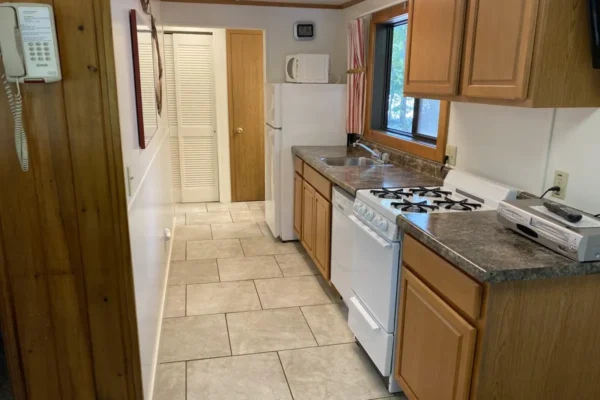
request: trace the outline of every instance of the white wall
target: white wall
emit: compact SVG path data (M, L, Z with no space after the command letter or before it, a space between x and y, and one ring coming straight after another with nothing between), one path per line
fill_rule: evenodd
M178 25L194 27L252 29L260 29L265 31L266 49L266 73L268 82L277 83L285 81L285 59L286 55L298 53L326 53L331 55L332 73L337 79L338 75L345 83L346 59L345 31L342 12L335 10L277 7L269 7L205 4L173 3L169 2L161 4L162 18L165 25ZM299 21L313 21L316 25L316 37L314 41L295 41L293 35L293 24Z
M128 206L130 237L134 275L134 283L142 369L145 398L150 398L152 390L162 315L162 308L169 254L169 243L164 241L163 236L165 228L172 229L174 219L169 142L168 137L167 108L165 104L159 130L145 151L139 148L137 136L137 124L129 20L129 9L141 10L139 0L111 0L113 32L121 133L124 164L128 167L133 178L127 200ZM153 11L160 25L160 2L153 1ZM127 182L126 175L123 182Z

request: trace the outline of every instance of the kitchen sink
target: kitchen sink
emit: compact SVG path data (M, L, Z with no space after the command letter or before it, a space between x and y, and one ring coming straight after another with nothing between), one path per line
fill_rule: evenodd
M380 162L364 157L324 157L320 160L329 166L383 166L387 164Z

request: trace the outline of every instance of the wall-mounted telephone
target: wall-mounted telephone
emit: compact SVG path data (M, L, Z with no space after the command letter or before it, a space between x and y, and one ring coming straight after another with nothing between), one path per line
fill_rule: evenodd
M4 71L0 70L2 81L14 120L15 141L17 153L23 172L29 169L27 142L22 117L22 103L19 84L24 83L48 83L62 80L54 17L52 7L44 4L24 3L0 3L0 57L3 61ZM16 83L17 93L14 94L10 83Z

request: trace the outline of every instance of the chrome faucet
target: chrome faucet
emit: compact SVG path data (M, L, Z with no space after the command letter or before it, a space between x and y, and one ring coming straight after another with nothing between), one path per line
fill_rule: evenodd
M359 146L371 154L373 158L380 162L385 163L389 161L389 154L387 153L383 153L377 150L372 149L365 145L357 141L353 143L353 147L355 147Z

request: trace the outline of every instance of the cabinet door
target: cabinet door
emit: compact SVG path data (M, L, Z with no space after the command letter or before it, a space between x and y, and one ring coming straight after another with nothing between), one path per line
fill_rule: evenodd
M302 230L301 241L308 253L312 256L314 256L315 230L314 221L315 199L316 192L314 188L305 181L303 181L302 194Z
M325 279L330 280L330 260L331 238L331 204L322 196L318 193L315 193L315 207L314 214L315 234L314 257L316 261L316 265L320 269L322 274Z
M404 92L408 95L457 95L460 70L461 56L466 6L466 0L409 0L409 16L405 74L405 83Z
M398 323L398 343L395 361L395 378L411 399L426 400L468 400L476 336L476 329L472 326L406 268L402 268L401 293Z
M466 35L465 40L465 57L463 69L462 94L469 97L474 97L508 99L526 99L533 53L537 15L539 0L506 0L502 1L482 0L470 0Z
M294 230L299 239L303 238L302 237L302 202L303 194L302 196L303 186L303 179L296 173L294 177Z

